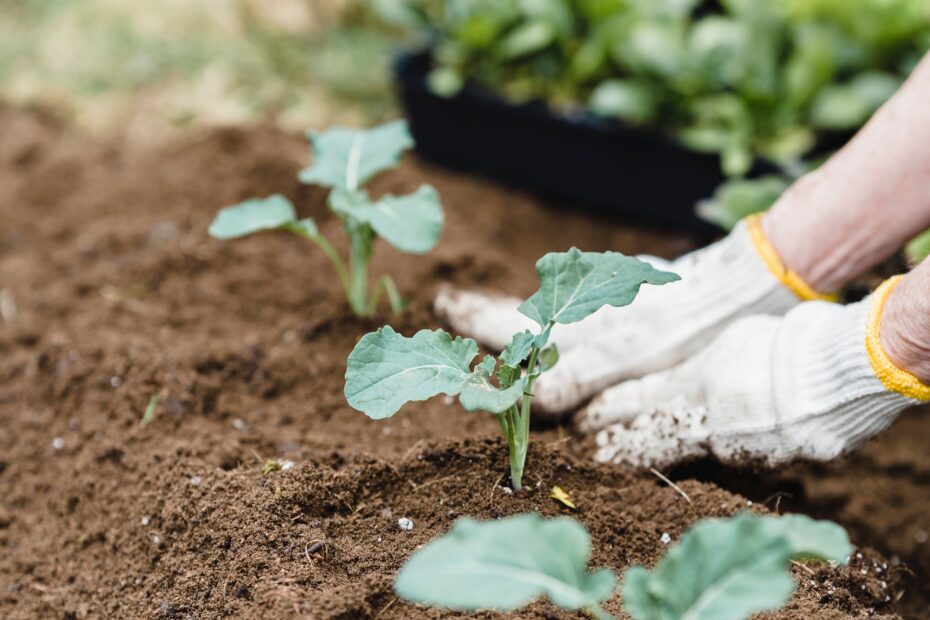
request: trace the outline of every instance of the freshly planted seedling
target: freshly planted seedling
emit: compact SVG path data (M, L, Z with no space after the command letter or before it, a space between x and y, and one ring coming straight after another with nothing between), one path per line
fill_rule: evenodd
M314 165L300 172L299 179L305 183L331 188L327 204L339 218L348 237L349 253L346 261L321 232L312 218L298 219L293 204L281 195L249 200L220 210L209 229L210 236L220 239L233 239L268 230L282 230L302 236L317 244L333 264L352 310L357 316L369 316L376 310L382 294L386 294L393 312L403 310L403 301L392 278L388 275L382 276L373 288L369 288L368 273L374 240L380 236L400 251L422 255L436 246L443 224L443 214L437 191L426 184L405 196L384 195L374 200L362 186L379 173L396 166L402 153L414 145L405 122L395 121L367 130L332 128L319 133L310 132L315 155Z
M600 604L611 596L616 588L616 579L612 571L604 569L591 573L587 571L591 550L590 536L583 526L570 517L544 519L534 512L493 521L479 522L469 518L459 519L448 534L434 540L411 556L397 575L395 589L399 596L412 602L469 611L482 609L515 610L544 595L560 607L573 610L588 609L600 617L609 617L600 610Z
M622 586L624 609L636 620L665 620L673 618L686 618L694 620L742 620L758 612L777 610L787 602L796 586L789 572L791 560L823 560L845 564L852 550L846 532L838 525L825 521L816 521L801 515L774 517L743 513L728 519L710 519L697 523L666 554L652 571L636 566L626 572Z
M472 368L479 347L474 340L452 336L442 330L422 330L408 338L386 326L363 337L349 356L346 376L345 395L350 405L374 419L391 418L406 402L424 400L439 394L456 395L467 411L483 410L496 414L508 443L512 486L519 491L529 443L530 414L534 383L541 373L552 367L558 359L556 347L547 343L554 325L580 321L605 305L620 307L632 303L642 284L660 285L678 280L678 275L657 270L647 263L615 252L591 253L574 248L567 252L547 254L537 262L536 270L540 279L540 289L520 305L519 310L541 326L537 333L526 331L516 334L497 359L488 355Z
M791 560L827 560L844 564L852 550L845 531L835 524L794 515L774 517L744 513L728 519L710 519L697 523L672 547L651 572L639 566L628 570L622 583L624 610L636 620L742 620L757 612L775 610L786 604L795 586L789 571ZM613 618L601 605L614 594L617 579L609 569L587 572L591 550L590 536L583 526L567 516L547 520L534 513L481 523L467 518L457 521L451 531L413 554L398 573L394 588L402 598L417 603L468 611L482 609L515 610L545 594L556 606L571 610L586 609L600 620Z

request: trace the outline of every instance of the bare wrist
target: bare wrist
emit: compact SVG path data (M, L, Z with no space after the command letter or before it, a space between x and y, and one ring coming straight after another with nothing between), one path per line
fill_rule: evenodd
M859 275L862 254L848 240L855 237L855 232L845 230L842 217L835 217L834 212L842 212L834 206L832 198L826 190L831 183L820 170L802 177L784 194L763 220L762 224L764 232L786 267L798 275L815 291L824 294L837 292Z
M881 323L881 344L890 361L897 367L914 375L925 385L930 385L930 262L926 262L904 278L890 294L885 305Z

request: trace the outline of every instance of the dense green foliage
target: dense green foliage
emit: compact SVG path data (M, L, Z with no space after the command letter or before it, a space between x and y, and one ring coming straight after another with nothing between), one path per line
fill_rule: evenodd
M789 571L791 560L826 560L844 564L852 550L845 532L835 524L795 515L775 517L744 513L728 519L710 519L697 523L671 548L652 571L633 566L623 578L623 609L636 620L742 620L757 612L778 609L787 602L795 586ZM398 594L409 601L463 610L493 609L514 610L545 594L558 607L575 610L585 608L600 620L612 618L600 606L614 594L616 580L611 570L602 569L590 574L586 569L591 553L590 536L580 524L568 517L546 520L533 513L485 522L462 518L449 533L414 553L400 570L394 586Z
M512 486L519 490L529 444L530 412L533 385L538 376L558 362L558 351L548 341L552 326L580 321L605 305L617 307L628 305L634 300L642 284L660 285L678 280L678 275L657 270L646 263L616 252L590 253L573 248L568 252L547 254L536 263L541 288L520 306L518 310L540 325L538 334L527 331L516 334L497 360L488 354L472 369L479 348L474 340L452 336L441 330L421 330L409 339L387 326L364 336L349 355L344 393L350 405L374 419L392 417L406 402L424 400L439 394L457 396L465 409L487 411L496 414L508 443Z
M344 260L333 245L324 237L312 217L298 220L293 203L279 194L263 199L253 199L220 210L209 229L211 236L222 240L233 239L268 230L281 230L295 233L316 243L331 261L342 284L351 309L359 316L368 316L376 310L382 293L386 293L393 310L398 313L404 305L390 275L383 275L373 290L369 290L368 273L375 238L381 237L400 251L423 255L435 246L443 225L443 214L437 192L427 184L405 196L385 195L373 200L361 185L376 175L397 165L403 152L414 144L404 121L395 121L367 130L348 129L339 127L309 134L315 153L314 165L300 172L301 182L330 188L328 205L340 219L348 239L348 261Z
M807 166L803 160L824 132L848 132L857 129L896 89L930 44L930 0L721 0L717 3L691 0L381 0L382 14L430 33L435 66L429 80L435 92L451 96L468 80L515 100L542 99L557 109L586 109L631 123L656 127L695 151L717 154L728 177L742 177L758 156L782 165L791 176ZM717 200L718 209L707 213L722 223L733 218L728 200ZM753 198L768 198L772 192L761 189Z

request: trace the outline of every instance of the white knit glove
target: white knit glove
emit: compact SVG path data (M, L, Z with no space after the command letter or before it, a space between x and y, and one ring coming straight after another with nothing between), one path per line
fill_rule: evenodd
M632 305L620 308L605 307L581 322L554 326L552 337L560 352L559 363L536 383L534 406L543 412L557 413L573 409L596 393L619 382L671 367L701 350L726 327L741 317L758 314L782 315L802 300L819 297L794 275L786 271L762 234L758 217L740 223L724 240L669 263L653 257L641 257L657 268L679 274L681 281L659 287L643 287ZM531 320L517 311L520 299L490 296L473 292L441 292L435 302L435 308L457 333L475 338L490 348L501 350L516 332L536 327Z
M607 389L578 414L579 427L588 431L598 430L596 460L644 466L660 466L691 457L711 455L725 462L761 461L770 465L798 458L828 460L851 450L889 426L903 409L930 399L930 387L922 385L916 377L893 366L882 348L879 337L882 307L898 278L887 281L868 299L845 307L820 301L801 304L782 317L754 316L733 324L702 352L675 368Z

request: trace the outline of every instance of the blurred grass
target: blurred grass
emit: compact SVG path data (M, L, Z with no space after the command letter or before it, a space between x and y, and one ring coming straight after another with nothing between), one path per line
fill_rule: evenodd
M248 123L272 119L289 128L320 127L334 123L365 124L380 120L396 112L388 75L393 36L378 26L362 0L149 0L140 3L123 0L0 0L0 98L17 103L50 107L71 117L79 125L93 129L129 131L130 137L156 135L203 125Z

